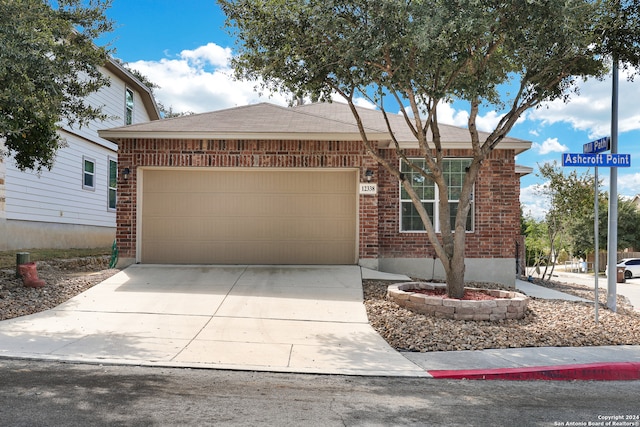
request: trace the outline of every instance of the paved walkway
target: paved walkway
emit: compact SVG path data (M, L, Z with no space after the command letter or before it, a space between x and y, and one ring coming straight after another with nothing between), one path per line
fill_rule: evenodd
M471 378L477 375L481 378L515 378L515 374L544 372L554 378L621 379L640 377L640 346L585 347L581 348L535 348L423 353L400 353L394 350L369 326L362 300L361 278L408 280L406 276L392 275L352 266L223 266L168 266L134 265L53 310L0 322L0 357L137 365L356 375ZM529 295L544 298L575 299L571 296L518 280L517 287ZM625 374L625 378L602 376L603 372ZM640 299L632 292L632 304L640 308ZM634 291L640 284L639 284L627 283Z

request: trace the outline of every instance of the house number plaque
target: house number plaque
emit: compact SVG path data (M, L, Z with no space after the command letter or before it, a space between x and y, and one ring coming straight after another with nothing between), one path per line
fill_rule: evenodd
M377 184L373 183L360 183L360 194L363 195L373 195L377 194Z

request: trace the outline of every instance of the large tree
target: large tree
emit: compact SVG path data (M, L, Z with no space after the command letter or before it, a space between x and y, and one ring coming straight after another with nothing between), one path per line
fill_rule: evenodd
M337 93L348 103L359 126L362 140L369 154L398 179L419 214L434 250L444 267L449 296L460 298L464 291L465 227L470 208L470 196L483 161L504 138L524 112L549 100L567 97L577 78L604 75L604 58L595 54L603 36L597 28L604 13L601 2L589 0L322 0L219 0L238 41L234 64L238 77L260 80L268 88L328 101ZM411 161L395 140L395 150L405 167L436 184L440 202L439 218L431 218L401 167L381 156L363 128L355 103L358 97L368 97L386 116L390 99L398 105L421 150L420 162ZM474 154L466 173L453 223L451 219L443 149L437 111L439 105L454 99L466 101L468 105L469 147ZM476 122L481 106L505 111L495 129L481 139ZM502 96L504 84L511 88L507 99ZM440 221L439 234L433 221Z
M536 175L544 180L544 184L537 186L537 193L548 201L548 211L545 216L544 227L547 231L546 240L547 253L544 258L546 262L543 279L547 273L551 279L557 256L561 248L566 249L574 256L578 255L585 256L588 249L585 245L585 237L593 242L595 178L587 170L580 174L575 169L565 174L562 167L556 161L538 166L540 172ZM585 222L585 218L590 218L590 224ZM593 243L589 246L593 252Z
M81 126L94 119L104 117L99 109L87 104L85 97L109 82L100 72L99 67L107 61L108 50L97 46L92 42L102 34L111 30L111 21L104 16L111 0L0 0L0 143L4 142L3 155L13 155L20 170L51 168L58 148L64 143L57 131L60 125Z

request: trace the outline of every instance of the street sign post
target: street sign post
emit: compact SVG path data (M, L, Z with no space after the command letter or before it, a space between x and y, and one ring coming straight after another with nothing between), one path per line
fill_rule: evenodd
M598 281L599 269L599 216L598 195L599 191L598 170L598 166L594 166L594 250L595 254L594 259L594 297L595 323L597 324L599 320L598 310L599 304L599 285ZM609 151L611 146L611 137L604 137L583 145L583 153L599 153Z
M598 323L598 310L599 300L598 289L599 259L598 230L599 232L598 221L598 166L614 168L631 166L631 158L630 154L601 154L611 149L611 137L606 137L590 142L583 145L583 153L564 153L562 156L562 165L566 167L594 167L595 171L595 177L594 216L594 246L595 250L594 265L594 270L595 282L594 287L595 299L594 303L595 311L595 322Z

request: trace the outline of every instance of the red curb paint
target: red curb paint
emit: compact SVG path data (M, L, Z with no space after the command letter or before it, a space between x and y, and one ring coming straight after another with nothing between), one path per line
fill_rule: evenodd
M532 367L464 370L432 370L427 372L437 379L496 380L593 380L602 381L625 380L640 380L640 363L632 362L620 362L618 363L601 363L566 365Z

